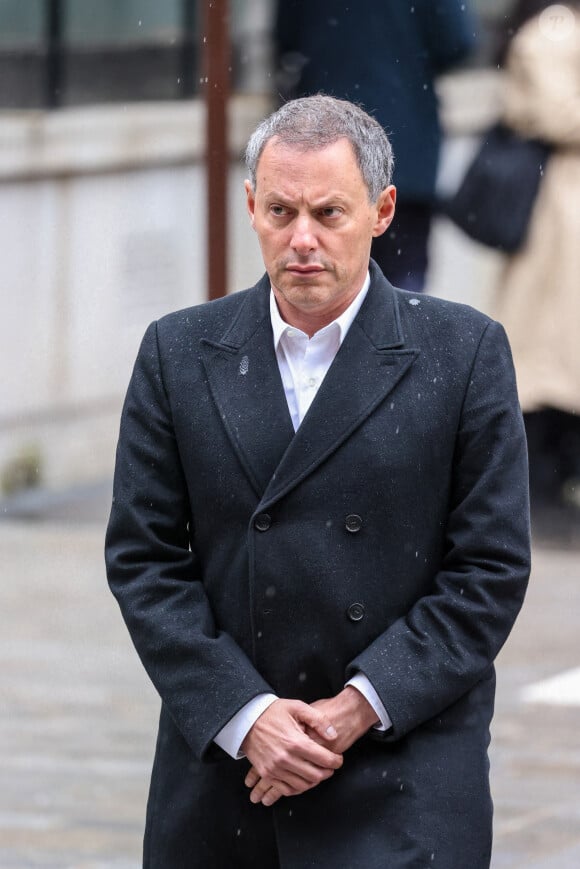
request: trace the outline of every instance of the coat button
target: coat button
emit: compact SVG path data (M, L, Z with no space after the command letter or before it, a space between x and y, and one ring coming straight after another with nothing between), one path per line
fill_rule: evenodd
M345 526L346 530L352 533L355 533L361 530L362 524L362 518L357 514L349 514L345 520Z
M348 607L347 611L347 615L350 620L356 622L362 620L365 614L365 609L363 604L359 603L353 603Z
M270 528L271 524L271 518L269 514L265 513L261 513L256 516L254 523L255 528L260 531L266 531Z

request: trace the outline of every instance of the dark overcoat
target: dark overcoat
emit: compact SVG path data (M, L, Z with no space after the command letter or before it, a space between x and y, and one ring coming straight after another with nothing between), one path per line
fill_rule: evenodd
M494 696L494 658L506 638L522 602L529 570L529 543L526 450L510 354L502 327L469 307L393 289L371 261L371 288L299 430L294 435L275 356L269 313L267 276L250 290L167 316L149 327L139 352L122 417L112 512L107 537L108 575L136 647L163 703L148 808L144 865L158 869L266 867L252 850L274 836L283 869L426 869L483 869L489 865L492 815L487 751ZM304 795L283 799L270 809L250 804L243 779L249 763L230 759L212 738L244 704L263 690L308 702L336 694L355 671L367 674L394 722L387 734L370 733L345 754L345 766L328 781Z

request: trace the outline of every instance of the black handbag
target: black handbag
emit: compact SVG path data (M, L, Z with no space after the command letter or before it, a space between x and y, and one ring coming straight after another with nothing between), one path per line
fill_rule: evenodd
M443 212L471 238L489 247L506 252L515 252L525 240L531 214L545 166L551 150L550 146L541 141L523 138L503 124L499 122L487 131L477 152L455 194L443 203Z

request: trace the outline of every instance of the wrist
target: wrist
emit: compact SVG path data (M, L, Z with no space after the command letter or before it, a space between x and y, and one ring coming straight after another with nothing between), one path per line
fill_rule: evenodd
M348 717L362 734L377 724L380 724L380 719L372 706L360 691L352 685L347 685L339 695L345 716Z

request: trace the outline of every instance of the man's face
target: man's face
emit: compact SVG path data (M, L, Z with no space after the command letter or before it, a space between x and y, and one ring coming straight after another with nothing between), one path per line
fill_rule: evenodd
M345 310L363 285L368 266L372 236L382 235L394 216L395 189L392 185L384 189L376 203L370 203L367 189L350 143L345 138L318 150L306 151L282 144L274 138L267 143L259 159L255 191L246 180L247 204L253 227L257 232L266 269L270 277L281 314L285 320L311 334L337 317Z

